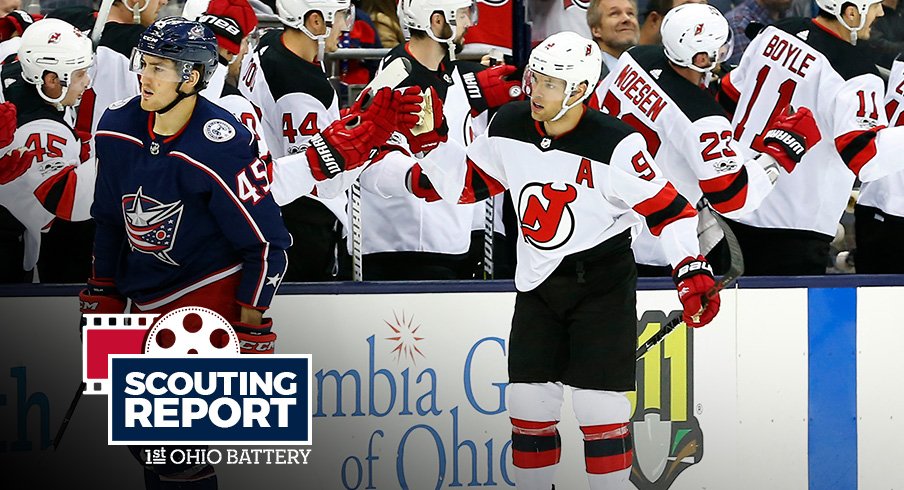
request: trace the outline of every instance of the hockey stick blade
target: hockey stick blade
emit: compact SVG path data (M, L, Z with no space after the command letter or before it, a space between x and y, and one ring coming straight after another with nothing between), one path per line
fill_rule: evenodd
M713 212L716 221L723 230L725 243L729 250L730 258L729 270L725 273L705 295L704 303L724 289L733 285L744 274L744 259L737 238L722 217ZM672 331L683 323L681 314L660 328L660 330L640 346L636 352L636 360L640 360L649 350L658 344Z
M54 452L58 449L65 432L83 393L87 386L83 380L79 386L77 391L65 415L54 439L52 445Z

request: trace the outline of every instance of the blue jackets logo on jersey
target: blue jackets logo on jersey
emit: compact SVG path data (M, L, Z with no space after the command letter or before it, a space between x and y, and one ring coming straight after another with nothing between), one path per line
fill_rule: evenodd
M122 201L122 207L130 245L133 250L152 255L167 264L179 266L168 254L172 249L175 242L183 210L183 206L181 201L165 204L142 194L142 187L136 193L124 195Z

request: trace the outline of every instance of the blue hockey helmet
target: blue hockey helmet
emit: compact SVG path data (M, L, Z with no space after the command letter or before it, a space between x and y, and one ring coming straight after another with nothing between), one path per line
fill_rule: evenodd
M141 74L145 66L143 55L147 55L169 59L176 63L175 81L182 82L189 80L192 70L198 70L202 75L197 90L203 89L214 73L218 64L218 44L215 36L210 29L199 22L173 16L164 18L155 22L142 33L137 46L133 51L131 59L131 70Z

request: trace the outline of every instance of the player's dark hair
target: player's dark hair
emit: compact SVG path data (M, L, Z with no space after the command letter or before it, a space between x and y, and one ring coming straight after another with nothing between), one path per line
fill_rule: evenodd
M819 8L817 15L817 17L826 19L831 20L837 20L835 15L825 10L826 9ZM840 12L843 13L848 7L852 7L856 8L856 5L850 2L844 2L841 7Z

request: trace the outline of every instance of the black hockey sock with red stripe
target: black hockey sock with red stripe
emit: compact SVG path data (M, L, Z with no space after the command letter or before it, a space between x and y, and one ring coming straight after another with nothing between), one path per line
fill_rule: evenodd
M559 463L561 455L561 439L556 427L557 421L536 422L512 418L512 449L514 466L520 468L540 468L553 466Z
M586 470L588 474L597 475L611 473L631 467L633 459L633 445L627 423L590 426L582 426L581 429L584 435L584 449Z

